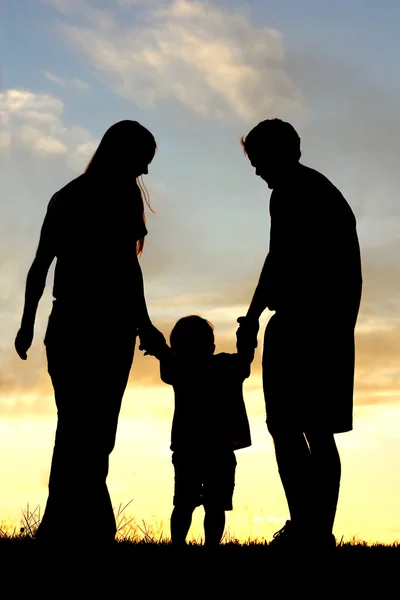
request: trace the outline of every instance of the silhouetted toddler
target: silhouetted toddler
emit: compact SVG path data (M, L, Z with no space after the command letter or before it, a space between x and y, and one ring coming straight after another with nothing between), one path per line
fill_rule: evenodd
M160 362L161 379L174 387L175 403L171 440L172 460L175 472L174 508L171 517L171 538L174 546L184 546L191 523L193 510L202 503L205 510L204 526L205 534L205 543L207 547L217 546L222 538L225 524L225 511L232 510L232 499L234 488L236 461L234 451L251 445L250 431L242 392L243 382L250 374L250 366L254 356L254 347L249 347L244 338L237 338L237 353L232 354L224 353L214 354L215 349L213 327L207 320L195 315L191 315L178 320L170 335L171 348L166 344L155 353Z

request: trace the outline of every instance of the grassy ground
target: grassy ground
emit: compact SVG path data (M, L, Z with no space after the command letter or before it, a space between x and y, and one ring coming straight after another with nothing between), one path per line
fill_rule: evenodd
M226 534L219 548L211 552L204 549L201 540L189 542L186 549L178 553L172 548L168 537L161 531L155 532L143 522L139 524L132 518L125 517L124 512L129 504L124 507L120 506L115 513L118 530L115 543L110 547L99 549L94 541L93 529L88 528L87 533L68 543L70 532L67 527L60 528L60 540L55 549L41 546L35 539L35 534L40 521L40 506L31 511L29 504L23 514L20 526L12 529L3 525L0 529L0 557L11 556L28 560L36 555L51 555L53 551L57 554L67 548L69 552L83 555L94 553L98 550L117 559L154 560L166 561L178 559L192 561L214 560L259 561L269 562L277 556L265 540L250 539L246 542L239 541ZM329 556L329 560L344 562L352 561L373 562L381 561L398 562L400 571L400 541L392 544L369 543L355 538L349 541L339 541L335 551ZM301 559L308 556L309 550L300 548L298 556L281 556L277 558ZM315 558L327 559L326 554L321 554L317 547L311 551Z
M116 556L132 556L132 558L166 560L178 558L188 560L220 559L227 560L268 560L276 557L272 550L267 543L251 539L249 542L229 541L222 543L218 549L213 551L207 551L201 544L190 542L184 551L174 551L169 541L149 541L145 539L138 541L119 539L111 548L107 548L107 553L111 552ZM343 561L352 560L374 561L379 560L398 560L400 568L400 544L387 545L381 544L369 544L365 542L355 540L353 541L339 544L332 555L333 560ZM16 536L3 536L0 540L0 551L32 553L52 550L35 542L34 538L22 535ZM89 549L96 550L91 546L90 538L86 541L80 540L79 545L82 550ZM61 541L57 548L61 548L65 545Z

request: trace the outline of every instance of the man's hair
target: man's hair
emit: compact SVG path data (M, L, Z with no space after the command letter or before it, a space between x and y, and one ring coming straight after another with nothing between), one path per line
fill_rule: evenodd
M170 337L170 342L172 350L174 350L179 347L180 343L188 339L192 340L202 347L212 347L214 344L214 329L212 324L205 319L197 315L189 315L178 320L171 332Z
M254 156L265 154L266 147L268 143L268 152L296 160L299 160L301 155L300 144L300 138L293 126L289 123L277 118L262 121L251 130L246 136L242 136L241 141L243 147L246 154Z

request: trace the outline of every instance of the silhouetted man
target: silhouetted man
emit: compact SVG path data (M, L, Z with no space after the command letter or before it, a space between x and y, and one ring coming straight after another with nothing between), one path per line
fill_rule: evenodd
M319 548L332 548L336 545L332 532L340 486L341 464L334 438L335 433L350 431L352 427L354 368L354 331L361 297L362 279L360 253L354 214L339 190L322 174L299 163L300 155L300 137L291 125L278 119L260 122L241 142L255 171L273 191L270 200L271 231L269 251L247 315L239 319L241 335L257 336L259 317L266 308L274 312L265 331L263 358L263 380L268 429L273 437L279 471L290 511L290 519L282 529L274 534L273 548L295 548L307 542Z

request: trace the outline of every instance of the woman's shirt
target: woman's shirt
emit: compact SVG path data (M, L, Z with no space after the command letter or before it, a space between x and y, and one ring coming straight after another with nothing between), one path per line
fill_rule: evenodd
M59 305L63 305L68 313L86 313L86 319L95 314L97 318L134 319L134 307L138 282L136 263L136 242L147 234L142 214L142 201L139 189L133 181L131 190L104 181L100 184L84 174L68 184L54 195L49 203L42 231L47 242L52 245L57 260L55 269L53 295Z

